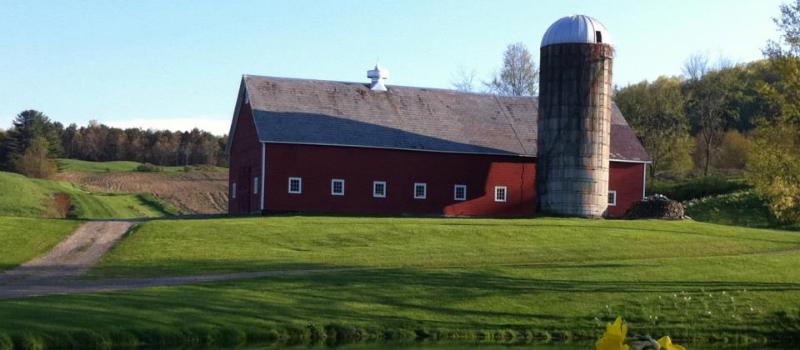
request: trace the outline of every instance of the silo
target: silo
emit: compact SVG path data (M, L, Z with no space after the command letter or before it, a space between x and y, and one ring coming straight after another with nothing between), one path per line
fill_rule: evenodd
M561 18L550 26L543 38L540 50L540 88L538 122L537 159L537 190L540 210L549 214L584 217L600 217L605 214L608 204L609 153L611 118L611 88L612 66L614 50L607 30L601 23L592 17L578 15Z

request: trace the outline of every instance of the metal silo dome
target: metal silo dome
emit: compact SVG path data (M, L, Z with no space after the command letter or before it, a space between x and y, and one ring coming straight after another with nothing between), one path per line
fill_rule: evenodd
M584 44L605 44L613 46L610 34L604 25L596 19L592 17L583 15L574 15L561 18L551 25L547 30L544 35L541 43L541 47L557 44L573 43Z

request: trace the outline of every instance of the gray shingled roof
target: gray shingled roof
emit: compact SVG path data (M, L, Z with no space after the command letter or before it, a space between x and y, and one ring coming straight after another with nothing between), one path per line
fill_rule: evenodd
M507 97L439 89L393 86L388 86L388 92L376 92L369 89L369 84L269 77L246 75L243 82L252 110L259 137L261 142L337 145L447 152L536 156L536 144L538 99L529 97ZM634 161L646 161L650 158L615 105L612 118L611 159Z

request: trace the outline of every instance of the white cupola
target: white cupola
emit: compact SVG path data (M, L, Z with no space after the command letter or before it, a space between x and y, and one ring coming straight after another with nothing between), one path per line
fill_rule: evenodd
M367 70L367 77L371 79L370 89L374 91L387 91L384 81L389 77L389 71L385 68L377 64L376 64L373 70Z

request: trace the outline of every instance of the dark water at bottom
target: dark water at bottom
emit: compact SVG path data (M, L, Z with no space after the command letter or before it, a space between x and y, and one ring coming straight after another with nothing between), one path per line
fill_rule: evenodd
M554 343L541 344L507 345L469 344L459 343L403 343L382 342L335 346L326 346L322 345L312 346L250 345L236 349L238 350L595 350L594 342ZM679 344L685 346L687 350L788 350L797 348L785 347L776 347L761 345L695 344Z

